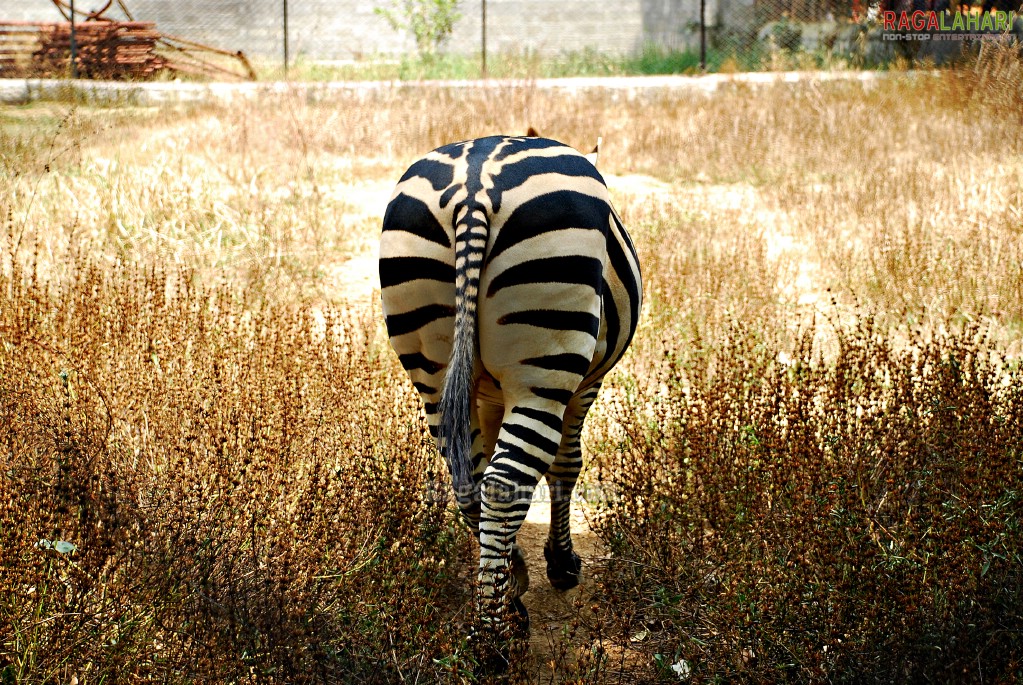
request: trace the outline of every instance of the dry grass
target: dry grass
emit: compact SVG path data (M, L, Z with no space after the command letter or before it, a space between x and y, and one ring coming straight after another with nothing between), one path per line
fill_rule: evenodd
M359 101L310 104L291 97L231 108L99 109L53 103L0 112L2 271L0 286L0 502L0 682L203 681L458 682L471 668L459 627L469 609L470 541L451 511L427 496L438 468L409 385L383 342L374 310L345 303L369 299L369 280L355 287L346 264L370 264L388 188L416 155L449 141L534 127L583 149L603 134L602 167L642 257L648 300L635 349L607 389L590 425L591 478L615 486L595 525L613 553L599 579L607 598L595 613L585 606L554 650L556 678L581 682L678 680L670 666L685 658L694 681L1013 680L1021 673L1020 355L1023 324L1023 140L1018 59L991 53L968 70L858 84L811 84L647 100L601 95L394 90ZM39 539L74 542L70 556L35 546Z
M834 362L813 350L814 330L807 330L793 357L772 333L736 321L719 337L681 353L669 347L657 373L648 371L603 408L617 430L603 437L597 477L615 497L601 512L596 527L613 552L601 584L612 600L607 603L624 636L641 636L633 649L671 665L685 659L699 682L1012 682L1021 672L1023 549L1020 543L1023 440L1023 371L976 328L896 342L866 316L840 335L840 350Z

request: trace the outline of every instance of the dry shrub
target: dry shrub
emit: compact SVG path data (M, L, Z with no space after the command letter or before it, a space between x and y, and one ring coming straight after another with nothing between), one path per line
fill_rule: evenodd
M453 561L467 552L467 537L442 500L431 495L437 462L416 402L399 366L373 342L375 327L355 314L260 306L240 291L203 289L184 272L101 271L80 256L61 283L44 283L14 262L0 289L0 445L0 627L0 672L4 682L143 680L214 682L250 678L292 682L394 682L407 673L442 675L460 668L461 631L449 622L468 600L468 587ZM78 549L69 555L38 546L40 540L72 542Z
M967 69L949 72L947 79L949 83L949 100L961 103L965 102L976 108L1007 117L1018 125L1023 119L1023 90L1019 87L1023 79L1023 48L1016 42L999 42L983 43L980 51Z
M623 623L623 638L648 630L639 647L666 665L686 659L694 682L1008 682L1023 675L1023 596L1023 468L1023 366L1007 358L974 326L926 337L917 333L897 349L866 314L850 329L839 329L839 358L825 362L814 349L811 329L790 360L773 336L736 323L718 338L689 351L668 344L656 372L638 384L636 395L647 399L646 410L621 401L608 410L625 426L621 443L601 454L601 477L616 497L606 505L597 528L614 554L602 583L611 600L607 610Z
M1023 210L1018 56L986 47L975 66L959 71L896 75L871 83L808 83L666 95L543 92L529 85L491 90L397 88L361 98L270 96L258 102L156 110L49 105L0 112L0 219L8 237L0 265L0 681L100 680L393 682L458 680L468 666L457 624L470 605L468 575L451 565L472 558L468 537L449 510L424 500L438 467L411 388L370 318L312 304L338 300L326 272L351 255L372 253L380 219L357 203L366 188L388 187L416 155L452 140L537 129L584 150L603 135L602 171L653 176L652 192L612 192L640 252L648 300L635 346L588 421L590 455L620 494L599 525L612 550L597 614L584 605L551 647L562 676L582 682L615 682L623 669L676 681L668 666L685 657L695 680L798 681L955 681L1023 678L1020 672L1019 335L1023 302ZM571 639L592 639L591 659L568 664ZM970 320L992 325L990 336L941 332ZM71 556L35 545L42 539L78 545ZM521 680L542 679L521 663Z

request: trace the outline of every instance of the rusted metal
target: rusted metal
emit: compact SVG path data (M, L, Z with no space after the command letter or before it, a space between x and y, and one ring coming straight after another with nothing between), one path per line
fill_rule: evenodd
M5 22L0 25L0 75L27 72L32 70L32 56L41 44L38 25L28 22Z
M116 21L103 16L115 0L109 0L101 9L90 12L75 11L76 68L81 77L108 79L140 79L151 78L164 71L177 72L229 80L256 79L255 72L243 53L224 50L183 38L159 33L154 22L135 21L122 0L116 1L130 21ZM63 0L52 0L67 22L51 22L0 21L0 77L50 77L66 75L71 67L71 6ZM229 57L232 61L216 60L220 57Z
M245 54L241 50L233 52L207 45L180 37L161 33L160 43L162 47L188 57L199 63L201 68L217 72L224 73L237 79L246 79L255 80L257 76ZM196 53L206 53L228 57L236 60L244 71L244 75L234 71L194 57ZM175 60L170 68L181 69L181 65Z
M91 78L143 78L152 76L166 66L167 60L155 52L156 43L160 36L153 22L127 22L89 21L76 24L77 64L79 75ZM41 44L32 54L32 60L38 75L55 76L65 72L69 63L71 51L70 23L40 24L39 31Z
M114 0L108 0L106 4L100 9L88 12L77 10L73 11L77 15L84 16L86 21L97 20L102 19L102 15L110 8ZM65 0L52 0L53 3L63 15L65 20L70 21L72 9L71 5ZM134 21L133 17L129 16L129 20Z

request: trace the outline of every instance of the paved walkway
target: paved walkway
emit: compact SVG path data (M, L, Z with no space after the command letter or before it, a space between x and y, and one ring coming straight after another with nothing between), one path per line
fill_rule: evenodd
M156 82L133 82L45 79L0 79L0 102L8 104L24 104L42 99L63 99L73 95L95 103L126 103L149 106L169 104L216 102L227 103L238 100L251 100L270 95L299 94L310 101L327 100L345 97L364 97L400 90L427 88L482 89L532 88L569 94L596 91L613 91L629 98L672 92L710 94L729 84L740 83L761 86L783 83L835 81L871 82L892 76L893 72L863 71L832 71L828 72L763 72L730 74L558 78L542 79L504 79L445 81L246 82L240 83Z

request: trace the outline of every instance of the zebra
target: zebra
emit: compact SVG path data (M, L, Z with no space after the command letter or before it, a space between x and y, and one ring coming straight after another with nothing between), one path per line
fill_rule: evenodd
M528 615L519 597L528 589L528 571L515 539L541 477L546 476L552 498L550 531L544 547L548 579L556 589L570 589L581 581L581 560L573 549L570 530L570 500L581 466L582 424L605 376L629 346L639 318L643 293L636 249L610 201L605 182L590 158L555 140L529 136L490 136L441 146L412 164L400 179L386 209L381 233L379 266L382 306L389 342L422 398L430 432L449 468L459 508L479 543L479 598L483 621L504 636L512 623L528 633Z

